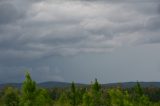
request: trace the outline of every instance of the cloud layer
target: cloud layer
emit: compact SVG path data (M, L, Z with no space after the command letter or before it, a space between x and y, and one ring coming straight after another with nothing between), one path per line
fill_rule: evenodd
M148 42L159 42L159 31L160 23L158 10L159 10L158 4L154 2L132 3L109 3L106 1L101 2L77 1L55 1L49 0L36 2L30 1L27 6L23 7L24 3L18 3L21 1L15 0L11 2L9 1L2 1L0 4L0 28L1 32L0 35L1 53L1 57L8 57L25 58L40 58L44 56L55 55L70 55L78 53L93 52L104 52L109 51L117 47L124 45L141 43Z
M62 1L64 0L38 0L40 1L32 0L1 0L0 3L0 64L2 68L10 67L7 65L18 65L18 67L25 66L25 64L33 63L36 60L41 60L45 58L49 58L55 56L63 56L74 55L84 53L98 53L111 51L119 47L136 45L158 43L160 42L160 4L158 0L149 1L144 0L138 1L129 1L129 2L122 0L118 2L114 1L113 2L109 1L79 0L75 1L69 0Z

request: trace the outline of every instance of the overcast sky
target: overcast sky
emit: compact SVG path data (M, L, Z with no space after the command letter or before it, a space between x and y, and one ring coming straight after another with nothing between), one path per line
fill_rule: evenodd
M96 78L102 83L137 81L160 81L160 4L159 0L85 0L0 0L0 83L9 82L22 82L24 79L24 74L26 69L30 71L32 78L38 82L49 81L61 81L70 82L72 81L84 83L89 83Z

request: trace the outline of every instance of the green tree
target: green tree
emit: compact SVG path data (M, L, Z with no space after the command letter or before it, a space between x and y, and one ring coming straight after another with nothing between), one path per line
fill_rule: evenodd
M138 81L137 81L136 85L135 85L133 90L134 92L134 94L132 98L134 103L136 104L148 106L150 103L148 96L145 95L143 89Z
M142 96L144 93L142 88L139 82L137 80L137 82L134 88L134 91L137 96Z
M6 88L3 99L4 101L5 106L18 106L19 104L19 99L18 90L15 89L11 87L7 87L9 88Z
M52 102L52 101L47 91L47 90L40 88L42 89L38 89L36 94L37 94L35 98L35 106L50 106Z
M99 84L97 79L95 77L95 81L93 85L92 84L92 88L93 92L99 92L101 88L100 84Z
M61 94L58 100L56 101L55 106L70 106L70 102L68 96L66 92L61 92Z
M25 81L23 83L22 87L22 91L20 105L23 106L34 106L35 101L36 97L36 82L32 80L29 73L27 72L25 76Z
M100 106L101 104L101 94L100 90L101 88L100 84L99 84L97 79L95 79L95 81L93 85L91 87L91 97L92 103L91 101L91 106Z
M70 102L72 106L76 106L77 102L77 95L76 88L74 82L72 82L71 87L71 88L70 100L72 100Z
M86 90L85 88L77 88L76 93L76 98L77 104L82 104L83 100L83 95L85 94Z
M131 102L130 97L127 91L123 92L119 89L118 88L116 89L111 89L108 91L110 98L111 102L111 106L133 106L132 101Z
M83 96L83 106L91 106L91 101L92 103L91 98L91 97L87 91Z

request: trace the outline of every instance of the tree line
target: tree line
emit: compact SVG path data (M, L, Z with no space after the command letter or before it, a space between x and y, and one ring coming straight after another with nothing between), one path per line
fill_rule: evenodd
M22 85L21 89L19 89L12 87L7 87L1 90L0 93L0 106L160 106L160 89L158 88L151 88L153 87L147 88L142 88L139 82L132 88L129 88L125 89L120 87L106 88L103 87L98 83L97 78L90 86L84 87L77 87L73 81L70 87L71 88L58 88L46 89L38 87L37 88L36 82L32 80L30 74L27 72L25 76L25 80Z

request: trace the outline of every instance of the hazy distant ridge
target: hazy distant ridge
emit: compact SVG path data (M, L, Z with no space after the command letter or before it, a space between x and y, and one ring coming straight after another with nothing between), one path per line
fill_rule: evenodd
M47 88L62 87L68 87L72 84L71 83L63 82L50 81L48 82L38 83L39 88L40 87ZM102 84L103 87L114 87L119 86L124 88L128 88L132 87L137 83L135 82L124 82L122 83L116 83ZM141 86L144 87L156 87L160 88L160 82L140 82ZM23 83L3 83L5 84L0 84L0 89L1 89L7 86L12 86L17 88L21 88L22 84ZM78 83L75 85L80 86L87 86L87 84L82 84Z

